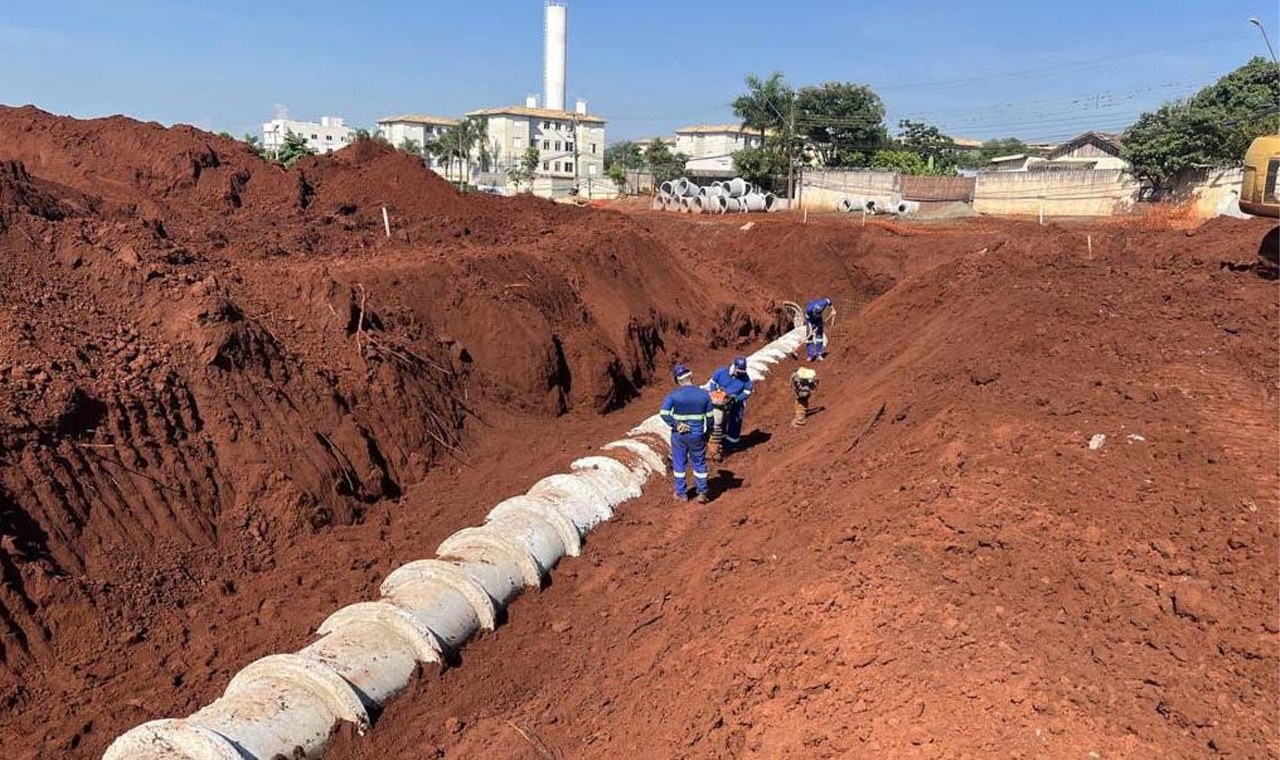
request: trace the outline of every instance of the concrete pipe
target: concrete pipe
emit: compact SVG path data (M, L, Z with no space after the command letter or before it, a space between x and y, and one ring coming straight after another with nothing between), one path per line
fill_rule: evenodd
M103 760L246 760L231 741L212 730L185 720L171 719L161 719L142 724L117 738L104 753Z
M546 497L555 508L567 517L585 534L601 523L612 518L612 510L605 495L601 493L592 480L578 475L559 474L546 477L534 484L528 491L528 495Z
M738 198L746 194L748 190L748 184L742 177L736 177L726 183L728 194L731 198Z
M642 486L647 478L647 474L639 477L630 469L614 458L602 456L591 456L576 460L570 464L572 473L592 482L605 498L606 504L611 507L634 498L638 498L642 493Z
M370 724L368 711L354 688L330 667L296 654L268 656L250 664L233 677L223 696L193 714L188 721L231 739L242 752L257 760L277 758L318 758L334 727L341 722L352 723L360 735L367 731Z
M411 611L384 600L353 605L334 614L317 631L323 637L299 651L299 656L330 669L352 686L366 708L372 713L407 688L421 664L443 662L442 645L436 635Z
M920 207L920 203L917 201L900 201L900 209L899 213L905 215L910 215L919 213Z
M575 557L580 555L582 544L582 534L576 525L560 511L555 508L548 498L530 496L526 494L504 500L493 508L486 519L491 521L508 514L525 513L537 516L552 525L560 539L565 551L566 556Z
M726 198L726 203L725 207L726 213L739 213L742 209L742 205L740 197L730 197Z
M642 471L646 472L646 480L648 474L653 474L665 476L666 472L665 462L660 454L651 447L644 443L633 439L623 439L604 445L602 449L608 451L625 451L634 455L641 466Z
M642 485L655 473L666 474L664 447L669 447L669 429L659 415L649 416L628 432L627 437L602 447L613 456L593 455L572 462L571 474L553 475L539 481L525 494L495 505L484 527L463 529L440 544L440 558L412 561L392 571L380 586L381 600L350 605L335 612L318 629L319 638L295 654L272 655L250 664L233 677L222 696L185 719L150 721L119 736L106 751L103 760L304 760L319 757L338 723L348 722L361 734L369 727L370 714L406 688L424 664L439 663L480 630L494 630L504 610L527 586L538 585L564 555L579 552L581 536L613 514L613 506L640 495ZM760 378L803 343L805 330L799 325L751 355L748 372Z
M651 210L656 211L664 210L666 206L666 201L660 196L655 196L651 201Z
M672 195L674 191L674 187L672 181L668 180L669 181L663 181L659 186L659 192L662 197L668 197Z
M441 652L455 653L481 626L474 609L466 598L443 582L426 578L421 578L415 581L398 584L383 596L383 600L407 611L431 631L436 638Z
M509 563L516 568L525 586L541 588L547 569L525 545L509 533L474 527L461 529L444 540L437 549L437 557L467 560L476 560L504 564Z
M628 431L628 437L635 438L643 435L654 437L663 444L666 449L666 454L670 454L670 428L659 414L655 414L643 420L640 424Z
M385 597L394 598L398 588L404 585L427 581L437 582L449 588L467 601L481 629L491 631L496 629L498 610L495 604L495 598L486 587L456 564L434 559L412 561L391 572L380 586L380 593Z
M474 530L498 534L511 539L533 556L542 570L544 579L566 554L566 549L556 526L550 521L535 514L514 512L490 520L483 526Z
M778 198L775 193L770 192L764 194L765 204L765 211L769 213L775 212L779 210Z
M693 204L692 213L699 214L712 213L709 199L704 196L700 196L693 198Z
M764 212L766 207L763 195L756 193L743 196L742 202L748 212Z

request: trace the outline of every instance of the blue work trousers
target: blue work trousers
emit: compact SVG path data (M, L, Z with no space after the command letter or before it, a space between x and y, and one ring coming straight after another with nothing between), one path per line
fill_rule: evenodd
M672 431L671 438L674 486L676 496L685 497L689 494L686 479L688 466L692 468L697 492L706 495L708 474L706 459L706 437L692 433L680 433Z

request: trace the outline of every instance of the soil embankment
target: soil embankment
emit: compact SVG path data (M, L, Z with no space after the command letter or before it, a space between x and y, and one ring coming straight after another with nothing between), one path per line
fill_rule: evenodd
M550 589L516 602L507 625L467 646L462 666L427 676L387 710L368 737L339 737L330 758L597 757L1178 757L1275 755L1280 626L1277 605L1277 291L1234 265L1252 261L1266 224L1218 220L1195 231L974 220L947 225L858 225L841 218L731 220L586 211L531 200L461 197L409 158L370 143L284 171L213 135L116 119L80 122L25 109L0 109L0 227L0 535L0 747L5 758L96 758L116 734L149 718L186 714L217 696L236 669L267 653L298 648L332 609L371 596L390 568L430 553L441 539L653 411L675 357L693 359L700 372L767 335L779 300L831 294L839 307L814 418L803 432L791 428L783 365L752 402L749 447L720 468L713 505L676 507L659 485L595 533L583 557L562 564Z

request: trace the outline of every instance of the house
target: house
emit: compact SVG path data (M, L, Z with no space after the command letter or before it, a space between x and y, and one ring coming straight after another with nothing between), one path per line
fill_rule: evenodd
M718 125L696 125L676 129L676 151L690 157L685 167L688 173L703 176L733 176L733 153L749 148L759 147L763 142L764 135L761 131L737 124L722 124Z
M419 114L407 114L398 116L386 117L378 120L378 134L394 146L399 147L408 139L421 148L439 139L447 131L458 124L458 120L453 118ZM445 160L438 156L433 156L428 159L428 166L439 173L445 173Z
M346 146L355 140L355 130L344 125L344 120L338 117L323 116L319 123L289 120L284 118L278 118L263 124L262 133L262 144L265 152L273 153L283 147L285 138L289 134L300 135L305 138L307 146L317 153L328 153Z
M1026 172L1034 165L1044 162L1045 158L1029 154L1022 153L996 157L989 160L987 170L999 172Z
M534 177L555 180L542 186L558 188L551 194L560 194L560 189L600 183L601 187L613 187L604 175L605 119L588 113L586 101L578 100L573 111L539 108L531 97L525 105L481 109L469 112L466 116L482 118L487 121L490 174L505 176L509 170L518 166L528 147L535 147L539 152L539 164ZM539 186L535 181L535 193Z
M1047 154L1045 165L1035 168L1040 169L1057 169L1061 168L1084 169L1128 169L1129 163L1121 157L1123 144L1119 135L1095 131L1090 131L1056 147Z
M1129 165L1121 156L1122 144L1120 136L1091 130L1061 145L1053 146L1043 157L1028 153L997 157L989 160L987 170L1000 172L1021 171L1053 171L1098 169L1102 170L1127 169Z

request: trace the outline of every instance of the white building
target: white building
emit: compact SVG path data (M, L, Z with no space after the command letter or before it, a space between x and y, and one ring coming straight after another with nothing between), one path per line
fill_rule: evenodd
M450 129L459 123L458 119L427 115L403 115L378 119L378 133L393 146L399 147L408 139L417 144L420 148L431 142L436 141ZM439 173L444 173L445 161L437 156L430 159L428 165Z
M1129 164L1122 156L1122 142L1119 136L1108 133L1090 131L1051 149L1043 157L1030 154L1018 154L993 158L989 162L988 170L1002 172L1076 170L1102 170L1129 169Z
M263 124L263 134L262 143L265 151L272 152L282 147L286 135L291 133L303 136L306 140L307 146L317 153L328 153L346 146L355 140L355 130L344 125L343 119L338 117L324 116L319 123L277 119Z
M538 108L531 97L526 105L482 109L470 112L466 116L485 118L488 126L488 151L493 175L505 175L507 171L518 166L527 148L533 145L539 152L539 162L535 177L561 181L548 186L567 189L575 186L581 193L594 192L594 184L613 189L604 174L605 119L588 113L586 101L578 100L574 111ZM558 189L551 194L561 194Z
M676 151L690 157L685 170L699 174L733 174L732 153L759 146L763 143L763 132L736 124L716 125L697 125L676 129Z

